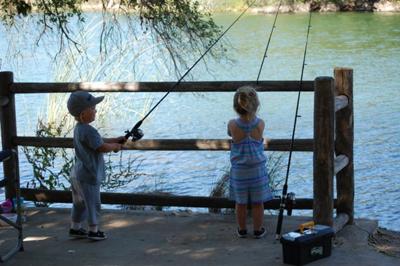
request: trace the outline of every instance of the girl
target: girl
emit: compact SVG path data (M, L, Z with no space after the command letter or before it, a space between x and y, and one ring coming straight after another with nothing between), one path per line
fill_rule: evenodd
M233 104L234 109L239 117L228 122L228 135L232 137L230 160L231 160L230 185L231 197L236 201L236 217L238 225L237 235L242 238L247 236L246 219L247 204L251 204L254 234L254 238L260 238L264 236L266 231L263 226L264 208L263 203L272 198L266 166L266 157L264 153L263 137L263 133L265 125L264 121L256 116L257 111L259 107L259 100L255 89L249 86L245 86L238 89L234 95Z

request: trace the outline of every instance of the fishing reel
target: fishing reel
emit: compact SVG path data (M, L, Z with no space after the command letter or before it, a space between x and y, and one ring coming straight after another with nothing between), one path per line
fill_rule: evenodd
M129 130L125 131L126 135L125 136L126 139L130 139L128 138L131 137L133 142L140 140L144 135L143 131L139 128L135 128L130 131Z
M290 216L292 215L292 211L295 204L295 193L291 192L287 194L285 203L287 212L287 215Z
M141 120L137 122L134 127L130 130L125 131L126 135L125 134L125 139L128 140L131 136L133 142L140 140L144 135L143 131L139 128L141 125L143 121L144 120Z

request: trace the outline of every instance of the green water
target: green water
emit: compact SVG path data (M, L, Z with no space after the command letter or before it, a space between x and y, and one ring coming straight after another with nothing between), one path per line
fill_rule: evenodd
M400 140L400 84L400 14L368 13L333 13L329 14L313 14L304 78L311 81L318 76L333 76L333 67L349 67L354 69L354 96L356 216L377 219L382 226L400 230L400 211L398 204L400 197ZM226 122L235 116L231 106L232 93L205 93L201 95L171 93L142 126L146 138L226 138ZM213 185L229 165L228 152L131 152L144 158L142 166L147 177L125 191L133 191L137 185L143 188L155 186L160 189L183 195L208 195ZM257 75L274 16L270 15L246 15L227 35L227 58L217 62L207 58L208 68L200 64L194 68L188 80L255 80ZM261 78L265 80L298 80L300 76L307 28L308 14L283 14L278 17L276 30L272 38ZM290 138L296 98L294 93L262 93L260 115L266 122L266 136L270 138ZM9 43L3 38L4 30L0 28L0 48L1 70L15 71L15 80L52 82L54 78L53 69L44 49L33 54L27 49L21 53L25 63L16 69L12 62L4 60ZM308 153L294 153L288 190L296 192L298 198L312 196L312 155ZM46 98L39 95L22 95L17 97L18 129L20 134L33 135L35 118L40 110L46 109ZM301 118L298 123L297 138L311 138L313 133L313 94L305 93L301 97L300 110ZM138 120L137 114L128 111L125 117L110 117L108 124L101 130L102 134L120 134ZM176 77L146 69L140 76L140 80L176 80ZM144 94L123 94L118 96L128 100L135 108L140 107ZM224 27L228 26L238 14L216 14L215 21ZM25 158L21 158L21 175L26 179L33 174ZM139 63L147 66L151 57L143 56ZM163 94L154 94L156 101Z

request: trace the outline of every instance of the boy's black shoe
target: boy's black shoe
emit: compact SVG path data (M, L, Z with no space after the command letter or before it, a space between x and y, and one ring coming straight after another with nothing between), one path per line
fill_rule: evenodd
M239 230L241 229L237 228L237 236L240 238L246 238L247 236L247 230L245 229Z
M71 228L69 231L69 235L70 237L79 238L87 238L88 236L88 234L86 230L82 228L81 228L77 230Z
M266 232L265 228L263 227L259 230L254 230L254 237L257 239L259 239L265 236Z
M105 240L107 237L104 232L100 231L95 232L89 231L88 236L89 239L94 240L94 241Z

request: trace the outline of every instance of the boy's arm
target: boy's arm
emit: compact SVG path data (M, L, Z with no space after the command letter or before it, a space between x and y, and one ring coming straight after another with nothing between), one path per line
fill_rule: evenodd
M121 150L122 149L122 145L119 143L109 143L105 142L95 150L98 152L100 152L104 153L114 151L112 152L117 152Z
M87 145L89 147L97 152L106 153L104 152L109 152L113 151L116 152L120 151L122 147L121 143L114 142L121 138L102 138L96 129L89 125L87 125L82 128L83 132L83 136L81 141Z
M111 138L103 138L103 141L106 143L118 143L122 144L126 142L128 140L124 137L126 136L119 136L121 137Z

